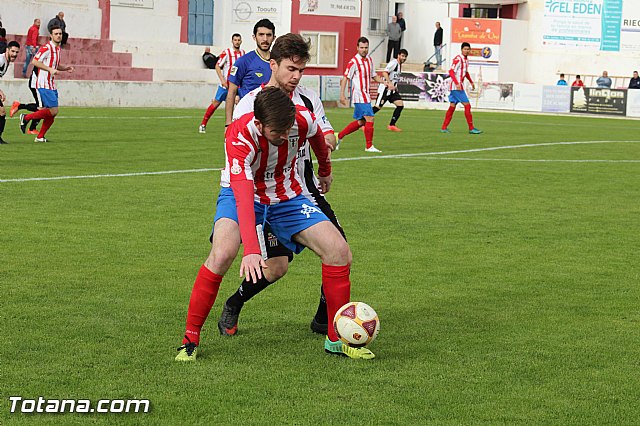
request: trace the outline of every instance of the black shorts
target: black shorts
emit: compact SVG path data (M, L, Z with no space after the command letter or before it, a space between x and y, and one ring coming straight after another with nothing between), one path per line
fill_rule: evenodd
M376 99L375 106L381 109L387 101L393 103L397 101L401 101L402 99L398 91L391 91L388 89L386 87L382 93L378 92L378 95Z

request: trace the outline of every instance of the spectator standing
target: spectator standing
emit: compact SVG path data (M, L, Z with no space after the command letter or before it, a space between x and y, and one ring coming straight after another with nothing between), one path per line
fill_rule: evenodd
M565 75L566 74L562 73L560 74L560 78L557 83L558 86L568 86L568 84L565 79Z
M443 41L443 29L441 28L440 21L435 23L436 30L434 34L434 45L437 67L439 67L442 63L442 56L441 52Z
M602 76L597 79L596 82L598 88L610 88L612 84L612 80L608 77L608 73L607 71L603 71Z
M51 30L53 26L58 26L62 31L62 39L60 45L61 48L67 44L68 37L68 33L66 31L66 23L64 20L64 12L60 11L55 17L50 20L47 26L49 32L51 35Z
M575 80L572 84L571 87L583 87L584 85L583 80L582 82L581 77L580 75L576 75L576 79Z
M406 23L403 17L403 12L397 12L396 17L397 15L397 21L401 28L400 47L402 42L402 37L404 33L406 30Z
M4 53L5 52L7 48L6 29L5 29L0 26L0 53Z
M640 89L640 78L638 74L638 71L634 71L633 74L633 78L631 78L628 88L631 89Z
M386 62L388 63L392 56L392 50L393 52L393 57L397 57L399 53L400 47L400 41L402 34L402 30L400 26L397 21L397 16L392 16L392 21L388 25L387 32L388 40L388 44L386 58Z
M37 43L39 34L39 30L41 23L40 19L36 18L27 33L27 37L25 45L25 49L26 55L25 62L23 67L22 74L23 78L27 78L27 74L28 68L35 53L37 49Z

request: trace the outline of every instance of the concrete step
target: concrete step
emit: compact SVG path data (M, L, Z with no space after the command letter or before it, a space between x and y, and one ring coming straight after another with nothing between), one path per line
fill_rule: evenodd
M74 73L62 72L55 75L56 80L96 80L119 81L153 81L153 70L144 68L97 66L80 65L74 67ZM22 70L22 66L14 66L14 78L21 78Z
M85 51L93 51L112 52L114 41L110 40L75 38L69 38L66 46L64 46L63 51L72 50ZM26 35L11 35L7 34L7 40L14 40L21 44L21 47L25 45L26 39ZM49 36L39 36L38 40L39 46L46 44L49 40Z
M61 54L60 62L65 65L75 65L115 66L132 67L132 58L131 54L124 53L102 52L97 52L69 51L63 50ZM26 58L26 53L21 53L18 57L16 63L20 63L21 68Z
M217 86L219 82L218 77L215 71L210 69L188 69L190 70L171 68L154 68L153 81L160 82L162 81L167 82L190 82L207 83L213 86Z

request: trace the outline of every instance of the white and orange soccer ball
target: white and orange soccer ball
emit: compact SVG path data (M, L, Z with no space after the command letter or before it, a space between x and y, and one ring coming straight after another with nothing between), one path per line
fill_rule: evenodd
M343 343L353 347L362 347L372 342L378 334L380 327L380 321L375 310L368 305L362 302L349 302L340 308L337 312L334 318L333 325L338 336Z

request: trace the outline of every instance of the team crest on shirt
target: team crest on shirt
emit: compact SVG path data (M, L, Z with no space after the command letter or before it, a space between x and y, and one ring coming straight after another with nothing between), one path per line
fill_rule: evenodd
M262 78L264 74L262 73L257 72L254 74L260 78Z
M306 215L307 218L310 218L310 215L313 213L321 213L321 211L317 208L313 206L310 206L306 204L302 204L302 208L303 207L301 211L302 214Z
M230 167L230 172L235 175L237 175L241 173L242 172L242 168L239 164L238 160L237 159L233 159L233 164L231 168Z
M237 67L235 65L231 67L230 71L230 75L235 76L237 71Z

